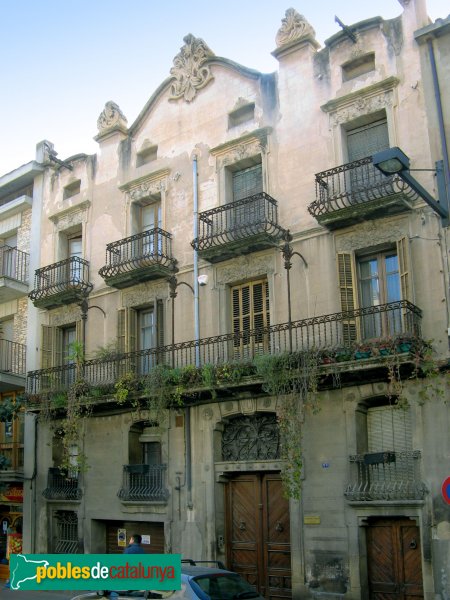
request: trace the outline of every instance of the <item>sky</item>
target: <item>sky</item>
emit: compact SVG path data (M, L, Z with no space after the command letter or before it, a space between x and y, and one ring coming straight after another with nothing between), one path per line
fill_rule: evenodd
M374 3L363 0L283 0L224 0L220 2L201 0L23 0L0 0L0 112L2 123L0 142L0 176L34 159L36 143L44 139L51 141L61 160L79 153L94 154L99 147L93 139L97 132L97 120L107 101L112 100L117 103L131 125L157 87L169 76L173 61L183 44L183 38L189 33L204 40L215 54L265 73L276 71L278 63L271 54L275 47L275 37L287 8L293 7L308 20L316 32L316 38L323 47L324 40L341 30L334 18L336 14L346 26L377 15L387 19L401 15L402 8L398 0L378 0ZM427 0L428 13L432 21L447 17L450 11L450 0Z

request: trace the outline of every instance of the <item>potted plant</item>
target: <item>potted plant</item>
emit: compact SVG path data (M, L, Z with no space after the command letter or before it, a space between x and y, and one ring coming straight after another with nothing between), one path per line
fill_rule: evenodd
M356 359L364 359L369 358L372 354L372 350L371 346L367 343L361 343L356 346L356 347L354 355Z

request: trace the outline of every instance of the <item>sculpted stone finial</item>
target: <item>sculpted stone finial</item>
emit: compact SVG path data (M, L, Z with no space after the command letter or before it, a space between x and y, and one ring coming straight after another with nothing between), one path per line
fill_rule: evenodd
M213 79L209 65L204 64L209 58L215 55L201 38L195 38L192 34L188 34L183 40L185 43L178 54L173 61L173 66L170 71L175 80L171 86L171 95L170 100L177 100L183 97L186 102L191 102L194 98L198 90L204 87Z
M285 18L282 19L282 24L276 36L276 41L277 49L294 41L298 41L304 39L311 38L315 39L315 31L303 15L301 15L293 8L288 8L285 13Z
M99 132L99 136L110 130L117 129L126 130L127 126L127 120L118 105L112 101L108 101L105 106L97 121L97 125Z

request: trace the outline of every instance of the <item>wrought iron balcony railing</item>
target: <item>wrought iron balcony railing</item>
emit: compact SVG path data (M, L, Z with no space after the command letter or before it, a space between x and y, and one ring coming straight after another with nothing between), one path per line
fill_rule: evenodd
M348 500L355 501L422 500L426 492L426 486L420 479L419 467L420 451L416 450L396 452L381 452L353 455L349 457L352 468L352 481L348 486L345 494Z
M163 277L172 271L177 261L172 256L171 242L172 238L171 234L159 228L155 228L148 231L108 244L106 248L106 265L100 269L99 273L105 280L107 284L117 288L123 288L139 282Z
M138 465L124 465L123 472L123 484L118 493L118 497L123 501L133 501L150 502L160 501L165 502L169 495L168 491L165 486L165 472L167 468L165 464L153 465L140 464Z
M24 462L24 447L23 443L13 442L5 442L0 444L0 454L3 458L3 462L5 466L3 468L8 471L18 471L23 470Z
M22 344L8 340L0 339L0 372L5 373L10 373L14 375L20 375L25 376L26 372L26 346Z
M8 246L0 246L0 277L4 277L27 285L28 281L29 255L26 253L21 251L16 248L12 248Z
M34 290L28 295L36 307L43 308L50 308L82 300L89 294L93 287L89 280L89 262L79 257L72 257L36 270L35 275Z
M321 223L332 229L354 223L358 215L379 214L384 216L389 212L394 213L410 209L408 202L419 198L413 189L397 175L386 176L373 166L371 156L316 174L316 199L308 208L309 212Z
M78 470L76 468L67 470L63 470L57 467L50 467L48 471L47 487L42 494L47 500L80 500L82 496L79 479L80 475Z
M239 361L247 361L260 354L281 354L289 351L291 337L293 351L334 349L336 354L341 351L354 358L356 343L365 341L369 343L385 336L420 338L421 310L406 300L383 305L364 308L352 311L335 313L296 321L253 330L221 335L142 351L116 355L106 359L101 358L88 360L82 365L82 378L93 386L114 384L118 377L128 373L143 376L159 363L179 368L188 365L222 364ZM79 367L73 364L28 372L27 389L32 394L66 389L69 383L75 381Z
M218 262L229 258L237 254L244 254L274 246L274 242L282 238L286 231L278 225L278 209L276 201L266 193L262 192L250 197L226 204L199 214L199 224L198 238L192 241L192 246L199 251L200 256L212 262Z

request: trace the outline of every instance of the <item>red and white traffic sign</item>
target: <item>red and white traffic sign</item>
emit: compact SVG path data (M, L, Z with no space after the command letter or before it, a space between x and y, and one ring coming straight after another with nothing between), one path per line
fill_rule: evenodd
M450 476L443 481L441 491L442 489L442 494L444 501L448 504L450 504Z

